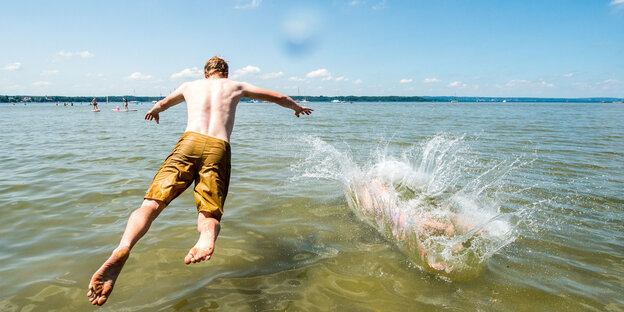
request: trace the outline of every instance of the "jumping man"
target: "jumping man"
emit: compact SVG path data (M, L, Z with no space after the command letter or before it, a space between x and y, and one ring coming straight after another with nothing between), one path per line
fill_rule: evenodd
M145 120L153 120L159 123L159 113L186 100L188 115L186 131L155 176L145 196L142 205L131 214L119 245L91 278L87 295L92 304L102 305L106 302L112 291L115 282L129 256L130 250L148 230L151 224L168 204L179 195L194 181L194 195L198 212L197 229L199 233L199 239L184 258L186 264L209 260L214 250L216 240L220 230L220 221L229 185L231 156L229 141L234 124L236 107L241 98L245 97L264 101L269 101L293 110L296 116L312 114L313 109L301 106L287 96L242 82L238 82L228 79L228 65L222 58L212 57L206 64L204 70L205 79L184 83L176 90L154 106L145 116Z

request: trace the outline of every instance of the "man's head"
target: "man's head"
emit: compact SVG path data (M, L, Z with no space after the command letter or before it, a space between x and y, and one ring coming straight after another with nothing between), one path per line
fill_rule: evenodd
M227 79L229 72L229 68L227 62L222 58L215 56L206 62L204 69L204 73L206 78L207 78L214 74L218 74Z

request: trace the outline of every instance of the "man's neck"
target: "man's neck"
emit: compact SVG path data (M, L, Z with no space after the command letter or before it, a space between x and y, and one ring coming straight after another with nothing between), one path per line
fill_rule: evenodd
M223 76L220 74L216 73L214 74L213 74L204 78L208 79L219 79L228 78Z

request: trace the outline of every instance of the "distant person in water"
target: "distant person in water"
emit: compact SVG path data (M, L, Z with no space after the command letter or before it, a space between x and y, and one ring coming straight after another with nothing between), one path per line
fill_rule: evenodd
M195 181L194 195L198 212L197 228L200 238L183 259L186 264L195 263L210 259L215 247L215 242L219 233L224 202L228 191L230 172L230 149L229 140L233 129L237 105L243 97L273 102L281 106L292 109L297 117L311 114L313 109L301 106L287 96L242 82L228 80L228 65L222 58L212 57L206 64L204 70L205 79L185 83L164 99L155 104L145 116L145 120L153 120L159 123L159 113L186 100L188 115L186 131L155 176L145 196L142 205L130 215L125 231L118 246L111 255L93 275L89 284L87 295L92 304L102 305L106 302L112 291L115 282L129 256L130 250L148 230L151 224L167 205Z
M123 98L124 107L125 108L123 109L127 111L128 109L128 100L125 98Z
M98 106L97 99L94 97L91 102L92 106L93 104L93 109L96 110L98 109Z

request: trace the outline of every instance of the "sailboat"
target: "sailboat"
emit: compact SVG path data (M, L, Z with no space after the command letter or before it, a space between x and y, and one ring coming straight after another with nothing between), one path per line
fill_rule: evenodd
M299 102L303 103L307 103L308 102L306 98L303 99ZM298 92L297 96L299 97L300 96L299 92L299 88L297 88Z

